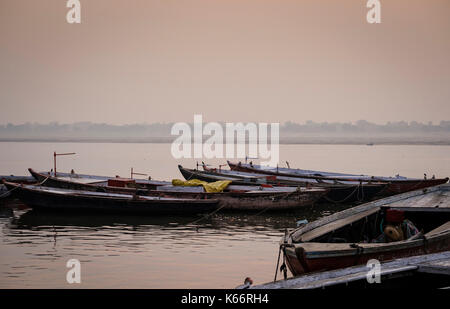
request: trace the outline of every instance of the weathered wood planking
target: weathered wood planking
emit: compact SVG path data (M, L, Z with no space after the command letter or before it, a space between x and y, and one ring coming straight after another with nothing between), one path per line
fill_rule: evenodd
M396 195L360 205L352 208L347 209L307 224L300 228L296 229L291 232L292 239L296 242L303 240L303 236L307 233L313 233L319 235L324 231L336 226L336 221L348 219L348 217L371 212L370 210L376 209L382 206L397 207L434 207L439 204L439 208L448 208L450 189L450 184L446 184ZM425 204L430 197L433 204ZM322 232L313 232L313 230L320 228ZM421 202L420 205L415 205L416 201Z
M450 230L450 221L448 221L448 222L427 233L428 237L432 235L434 235L447 231L449 228Z
M342 269L309 274L289 279L253 286L250 289L313 289L347 283L360 280L366 280L367 272L371 269L365 265L351 267ZM405 274L416 271L440 274L447 274L450 269L450 251L446 251L440 253L430 254L398 259L393 261L386 262L381 264L381 276L393 274Z
M450 207L450 191L439 191L435 192L426 193L422 196L418 196L408 199L399 201L389 204L389 206L394 207L435 207L437 206L441 208L446 207L446 208Z
M435 261L434 261L426 263L420 264L417 271L421 273L444 275L450 276L450 259L445 260Z
M361 219L375 213L379 210L379 207L375 207L377 208L370 209L352 216L337 220L315 229L308 232L301 236L301 242L307 242L320 236L332 231L340 228L348 224L353 221Z

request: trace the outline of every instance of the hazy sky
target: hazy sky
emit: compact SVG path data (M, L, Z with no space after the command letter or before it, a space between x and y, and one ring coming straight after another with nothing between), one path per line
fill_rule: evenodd
M66 19L66 0L0 0L0 123L44 122L57 121L64 123L82 121L105 122L117 124L146 122L193 121L193 113L202 113L204 121L260 121L275 122L312 120L317 121L353 121L364 119L379 123L401 120L436 121L450 120L450 0L381 0L382 24L367 24L367 0L321 0L82 0L82 24L67 24Z

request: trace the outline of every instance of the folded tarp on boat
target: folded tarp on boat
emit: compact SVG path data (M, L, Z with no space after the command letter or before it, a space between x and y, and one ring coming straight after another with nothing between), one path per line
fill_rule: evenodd
M175 186L203 186L206 192L211 193L223 192L232 181L228 180L225 180L208 183L209 182L199 180L197 179L193 179L185 181L178 179L173 179L172 181L172 185Z

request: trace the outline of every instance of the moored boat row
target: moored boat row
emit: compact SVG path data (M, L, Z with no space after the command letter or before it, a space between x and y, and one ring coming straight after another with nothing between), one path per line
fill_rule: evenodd
M250 186L231 186L223 192L209 193L202 190L194 190L190 187L176 187L166 184L154 187L154 183L145 186L126 179L115 178L107 183L83 183L55 177L36 172L30 168L30 172L39 182L39 186L32 187L25 185L13 187L12 183L4 183L16 191L15 195L31 206L35 206L33 201L28 198L32 194L38 195L39 190L46 191L40 198L47 198L50 194L46 188L57 188L59 193L66 191L66 196L73 195L85 195L90 191L89 197L94 197L91 203L95 203L95 193L106 194L103 198L124 196L124 201L128 195L147 198L182 200L193 204L197 201L216 201L220 208L226 210L240 210L257 211L266 210L271 211L293 209L311 205L323 196L328 191L323 188L270 188ZM79 210L96 210L96 207L87 208L81 204ZM39 204L38 207L51 207L52 202ZM61 199L60 203L65 203L61 195L56 195ZM25 190L27 197L21 195ZM182 215L184 209L179 209ZM100 209L107 209L103 205ZM118 211L117 207L111 210ZM124 208L128 210L125 204ZM115 186L120 184L123 186Z
M149 215L173 215L212 214L222 210L258 212L295 210L323 202L333 205L339 202L352 207L354 202L365 203L303 225L287 233L282 237L279 248L285 262L281 269L288 269L295 276L361 265L372 259L383 261L450 250L450 185L442 185L449 179L414 179L403 177L384 177L290 169L271 169L254 165L228 162L231 169L212 169L203 163L203 171L178 166L180 172L186 180L161 181L113 177L58 173L58 178L52 173L43 173L28 169L35 182L31 184L29 178L2 179L2 184L7 188L6 192L31 207L40 210L87 212L131 213Z
M179 169L181 173L187 180L192 179L200 179L206 181L231 180L233 184L250 185L263 185L279 187L314 187L327 189L327 193L319 200L322 202L335 203L347 203L367 201L374 198L386 188L387 184L379 182L335 181L317 181L314 179L307 179L293 177L265 175L251 173L220 170L214 170L210 169L203 171L185 168L179 165Z
M325 172L319 171L276 167L276 168L244 163L233 163L228 160L228 164L231 170L236 171L247 172L266 175L271 175L281 177L298 177L304 179L314 179L318 181L337 181L378 182L387 183L384 194L385 196L394 194L398 194L414 190L447 183L449 178L443 178L437 179L433 176L431 179L427 179L426 176L422 179L418 178L409 178L397 175L396 177L374 176Z
M180 187L166 181L161 181L100 176L82 175L71 173L59 173L57 178L51 173L39 173L30 168L28 172L39 182L37 186L28 187L24 185L13 187L17 197L21 198L20 192L24 191L27 198L21 197L30 206L37 207L31 203L30 195L39 193L41 199L50 198L51 193L58 193L55 198L61 198L63 190L67 190L66 195L86 196L86 192L105 193L101 200L109 198L118 198L120 194L121 201L125 201L130 195L134 197L172 199L194 204L199 200L216 200L221 209L265 211L295 209L312 205L317 202L342 203L362 202L442 182L449 179L431 179L435 182L401 177L380 177L360 176L352 174L332 173L305 170L287 169L275 169L264 168L250 164L235 164L228 162L231 170L212 169L203 164L203 171L185 168L179 165L180 172L186 180L204 181L208 183L215 182L229 182L220 192L207 192L201 187ZM79 210L96 210L97 207L87 207L80 205ZM57 188L59 192L50 192L44 188ZM97 196L91 193L92 199L91 203L95 203ZM125 211L133 209L123 202ZM38 207L52 204L43 202ZM119 207L111 207L115 212ZM103 211L108 207L100 206ZM9 189L15 184L9 183ZM71 209L76 209L73 204Z

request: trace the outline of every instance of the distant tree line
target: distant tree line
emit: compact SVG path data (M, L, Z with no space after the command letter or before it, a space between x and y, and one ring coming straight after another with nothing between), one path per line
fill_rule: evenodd
M326 122L318 123L312 121L308 121L304 124L300 124L292 122L286 122L280 130L286 133L316 132L331 133L329 132L356 133L366 132L371 133L415 133L420 132L424 133L431 132L450 132L450 121L442 121L438 124L433 124L432 122L422 123L415 121L408 122L404 121L394 122L388 122L385 124L377 124L369 122L365 120L360 120L355 123L330 123Z
M84 137L107 138L142 137L167 137L172 135L170 133L173 123L132 124L122 125L117 125L101 123L81 122L69 124L59 124L57 121L45 124L35 123L13 124L9 123L0 126L0 137L5 138L38 137L42 138L61 137ZM362 120L353 123L321 122L306 121L305 123L297 123L289 121L280 125L280 136L310 133L316 133L349 134L356 133L387 134L444 133L450 133L450 121L442 121L438 124L433 124L432 122L422 123L414 121L408 122L404 121L394 122L389 122L385 124L377 124Z

